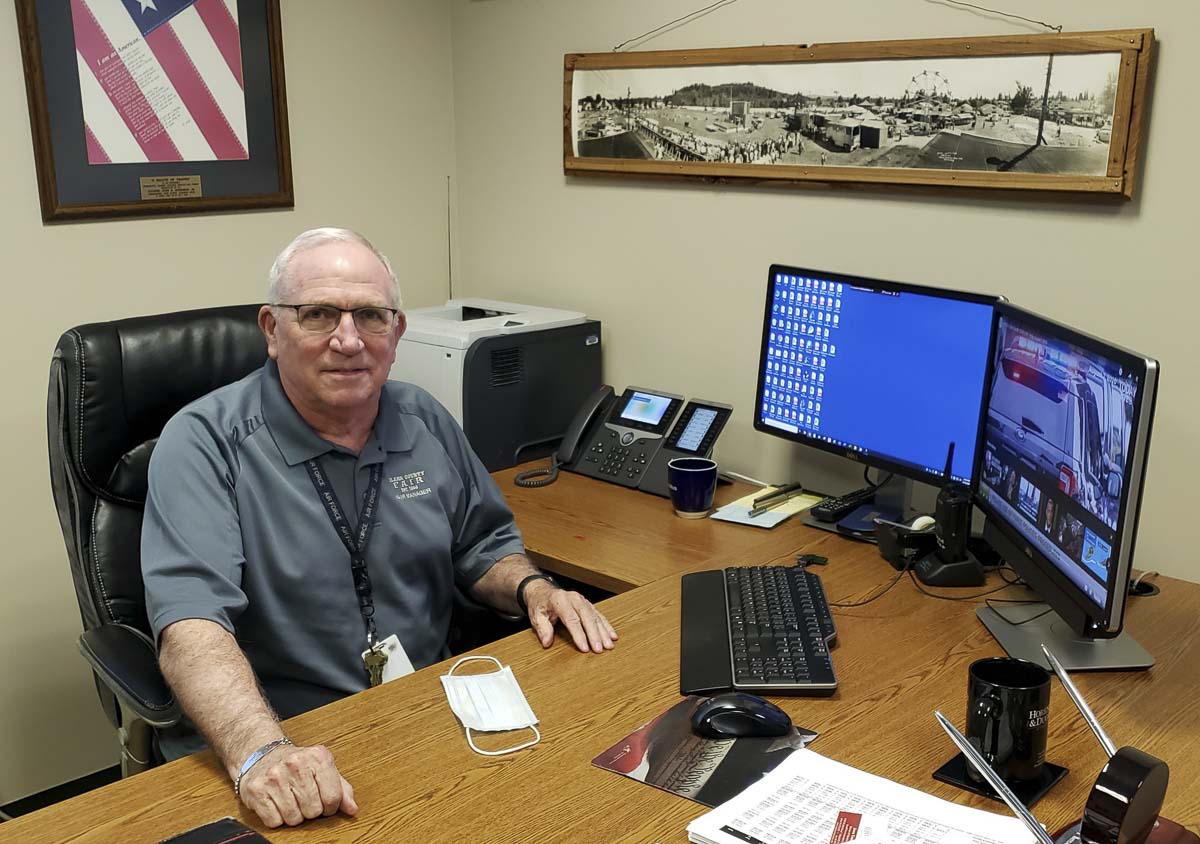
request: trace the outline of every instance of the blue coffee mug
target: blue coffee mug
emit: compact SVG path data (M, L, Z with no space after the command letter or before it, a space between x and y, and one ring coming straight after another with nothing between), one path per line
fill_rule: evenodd
M717 463L711 459L694 457L674 458L668 462L668 485L671 502L677 515L684 518L704 518L711 508L717 483Z

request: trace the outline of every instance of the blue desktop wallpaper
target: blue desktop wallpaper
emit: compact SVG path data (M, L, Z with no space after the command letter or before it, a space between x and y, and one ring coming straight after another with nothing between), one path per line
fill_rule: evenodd
M810 308L793 292L797 276L777 275L774 284L775 301L784 303L772 331L776 332L775 348L789 345L797 335L801 346L809 339L804 327L815 318L821 335L812 351L800 347L798 360L809 373L822 373L819 425L799 425L799 431L941 473L950 440L956 442L952 473L962 480L971 478L992 321L993 306L908 292L896 293L855 288L846 283L822 305ZM801 398L800 410L806 409L809 394L800 397L789 359L783 359L783 390L771 382L777 375L768 356L767 389L775 388L781 402ZM764 422L787 414L767 398L759 404L759 416ZM817 313L836 313L837 325L826 323ZM822 336L829 327L828 341Z

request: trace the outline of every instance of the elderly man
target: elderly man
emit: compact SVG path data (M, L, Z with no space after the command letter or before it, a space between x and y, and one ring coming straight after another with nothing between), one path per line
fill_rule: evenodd
M509 508L451 416L422 389L386 380L405 326L397 281L386 258L359 235L343 229L318 229L301 234L280 254L271 270L269 299L258 315L270 358L262 369L191 404L168 423L154 451L141 546L147 602L162 670L188 716L219 756L244 803L271 827L338 812L357 813L353 792L326 748L293 746L278 721L379 683L388 662L422 667L444 658L454 588L504 612L527 614L541 646L550 647L560 622L580 651L604 652L618 637L609 622L582 595L561 589L529 563ZM164 755L173 758L204 746L187 724L159 736Z

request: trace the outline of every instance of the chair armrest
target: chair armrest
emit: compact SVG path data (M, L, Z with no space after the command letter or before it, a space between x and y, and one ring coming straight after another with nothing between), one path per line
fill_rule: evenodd
M153 643L140 630L121 624L107 624L85 631L79 638L80 652L104 685L135 715L154 727L168 727L178 723L181 712L159 669Z

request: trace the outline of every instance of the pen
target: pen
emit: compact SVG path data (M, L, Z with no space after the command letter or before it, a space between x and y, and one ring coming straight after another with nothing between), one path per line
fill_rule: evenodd
M1098 720L1069 677L1059 661L1043 642L1040 648L1071 699L1096 737L1107 754L1111 757L1116 753L1116 747L1101 726Z
M754 518L770 510L783 504L790 499L803 494L802 488L796 488L784 493L771 496L770 499L761 504L756 503L751 509L749 513L750 518Z
M940 712L935 710L934 715L952 741L980 774L990 784L1018 818L1041 844L1055 844L1054 840L1016 796L1009 787L990 766L984 758Z
M767 502L777 497L785 496L789 493L802 491L802 485L798 482L779 487L771 492L765 494L758 497L753 500L753 506L758 507Z

